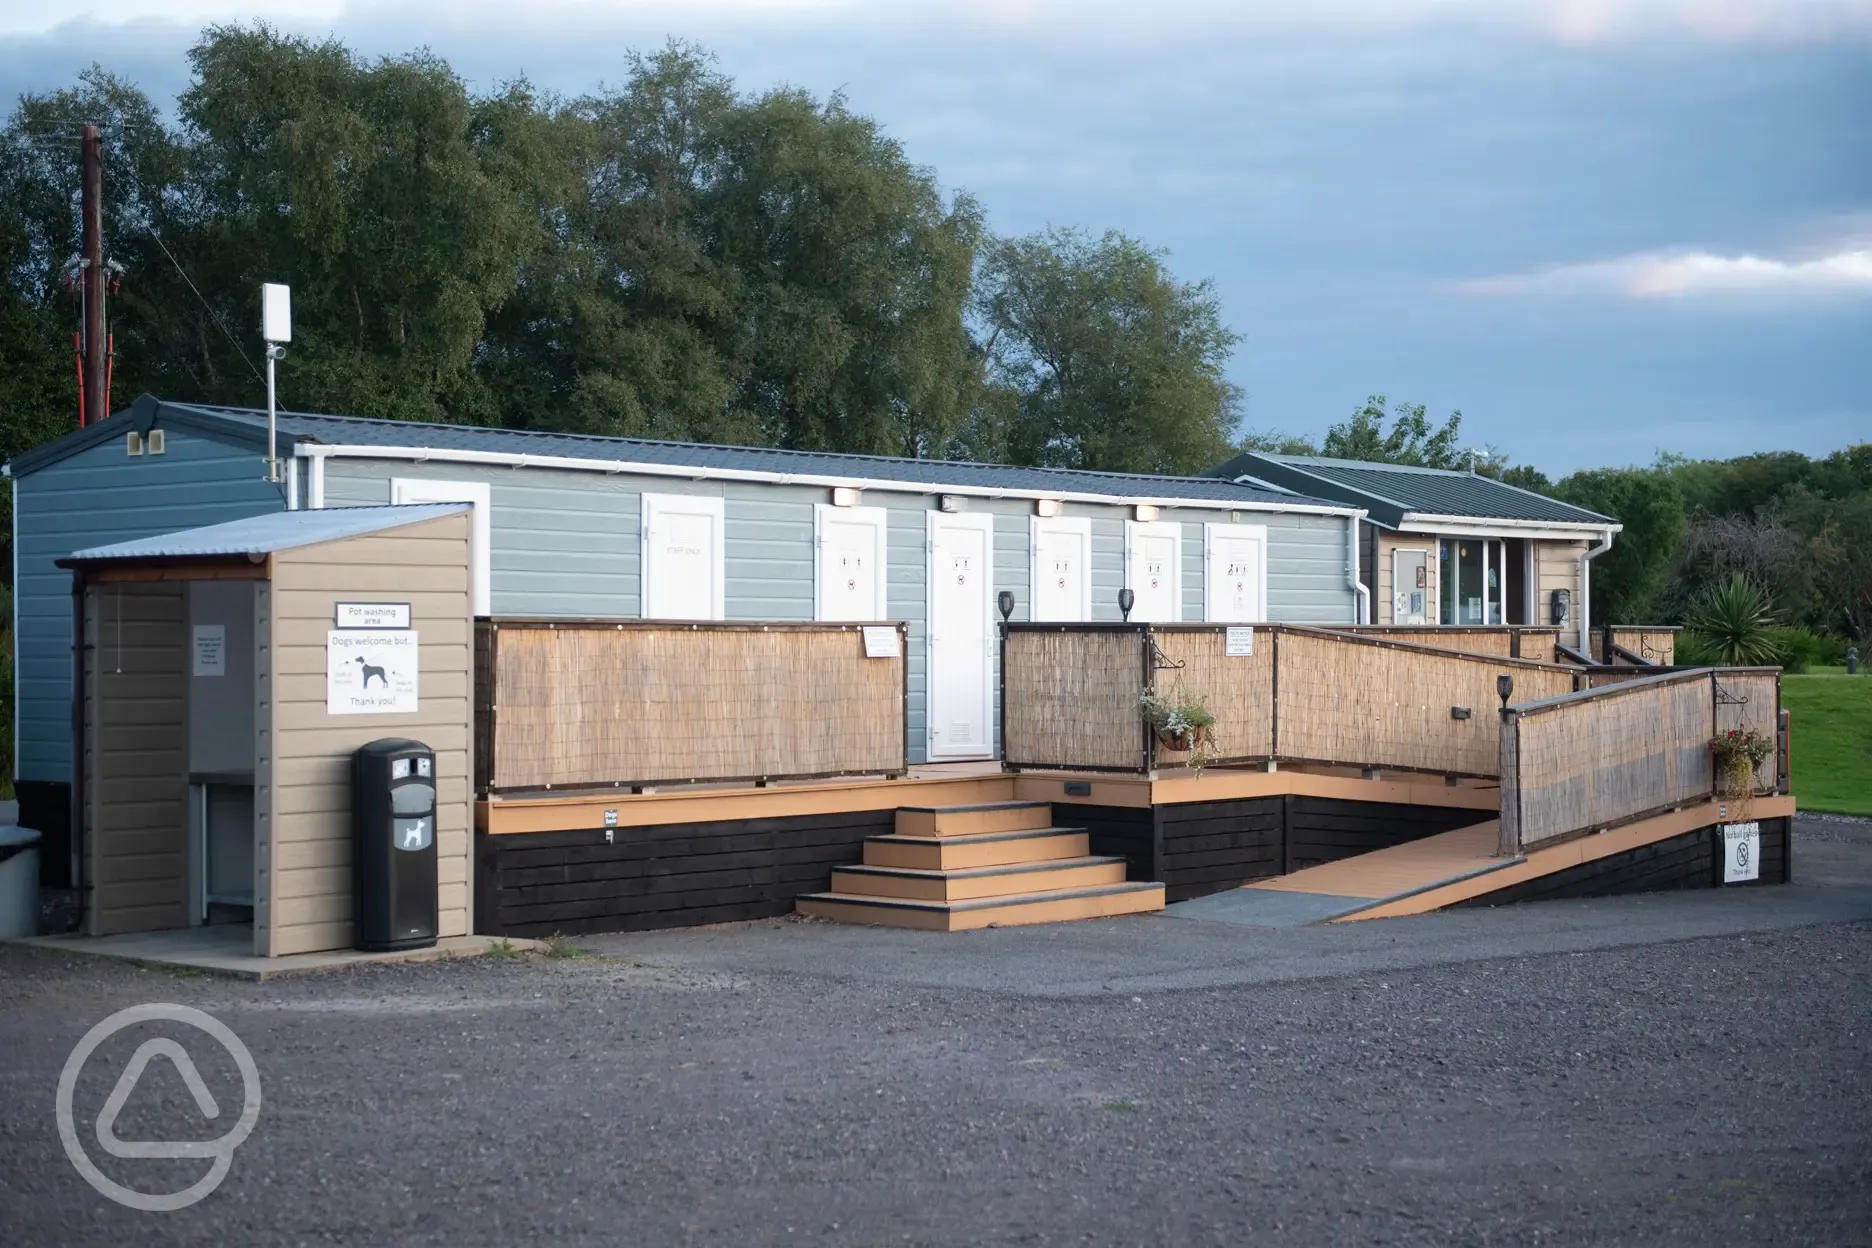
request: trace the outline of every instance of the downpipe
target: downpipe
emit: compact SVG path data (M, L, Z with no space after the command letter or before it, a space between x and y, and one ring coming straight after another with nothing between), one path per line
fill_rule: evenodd
M1589 548L1581 558L1581 593L1578 650L1590 657L1591 600L1590 587L1590 566L1592 560L1610 549L1616 535L1616 530L1605 530L1603 540L1597 545ZM1603 661L1609 663L1612 656L1604 654Z
M1359 578L1358 545L1360 526L1367 513L1361 511L1348 517L1347 561L1346 568L1347 584L1355 593L1355 625L1369 625L1372 621L1370 590Z

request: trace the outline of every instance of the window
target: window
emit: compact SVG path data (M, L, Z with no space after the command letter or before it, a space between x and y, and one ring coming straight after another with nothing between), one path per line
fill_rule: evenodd
M1499 625L1503 623L1506 579L1505 544L1501 539L1473 539L1446 538L1441 541L1439 555L1441 623L1446 625L1469 626Z

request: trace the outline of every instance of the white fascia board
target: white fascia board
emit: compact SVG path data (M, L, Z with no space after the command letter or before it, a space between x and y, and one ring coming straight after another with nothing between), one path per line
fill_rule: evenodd
M1592 538L1623 531L1620 523L1564 522L1468 517L1419 513L1405 513L1395 531L1431 535L1465 537L1514 537L1571 541Z
M298 443L295 454L320 459L337 457L461 463L598 472L613 475L628 473L694 480L738 481L823 487L849 486L861 489L924 495L950 494L986 498L1050 499L1121 506L1148 506L1344 516L1365 514L1357 506L1308 503L1279 503L1229 500L1107 495L1083 491L971 486L814 474L798 474L660 464L452 449Z

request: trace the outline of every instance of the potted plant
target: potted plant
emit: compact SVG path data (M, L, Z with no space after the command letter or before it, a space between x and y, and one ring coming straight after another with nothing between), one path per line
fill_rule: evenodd
M1179 686L1166 694L1156 690L1146 690L1141 697L1140 705L1145 721L1152 729L1160 749L1179 753L1189 751L1191 767L1199 773L1209 760L1212 730L1216 720L1201 697L1187 694Z
M1746 819L1749 799L1754 794L1754 770L1774 751L1773 739L1744 723L1719 733L1709 741L1716 777L1717 796L1739 803L1736 817Z

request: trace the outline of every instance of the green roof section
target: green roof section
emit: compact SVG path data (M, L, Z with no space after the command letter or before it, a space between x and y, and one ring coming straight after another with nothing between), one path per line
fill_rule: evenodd
M1320 457L1244 452L1211 471L1230 480L1249 478L1251 482L1366 507L1373 522L1396 529L1412 514L1561 525L1600 529L1617 526L1617 520L1476 473Z

